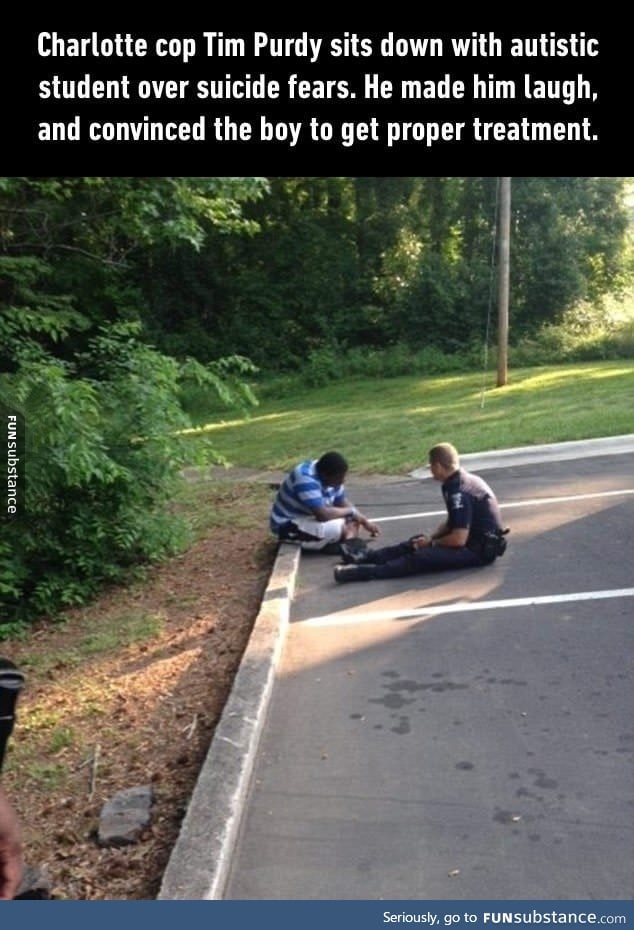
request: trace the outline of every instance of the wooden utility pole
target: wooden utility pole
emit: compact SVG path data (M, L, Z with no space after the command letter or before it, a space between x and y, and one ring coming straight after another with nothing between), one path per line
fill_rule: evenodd
M499 265L498 290L498 354L497 387L507 385L508 365L509 298L510 264L510 227L511 205L511 177L501 177L500 182L500 196L498 230L498 261Z

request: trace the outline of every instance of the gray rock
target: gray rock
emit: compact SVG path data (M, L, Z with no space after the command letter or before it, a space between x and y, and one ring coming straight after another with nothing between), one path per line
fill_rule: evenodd
M50 880L44 869L42 868L25 865L22 880L15 899L28 900L50 900L52 887Z
M136 843L142 831L149 826L151 818L151 808L153 801L153 792L151 786L140 786L121 791L103 805L100 817L98 831L98 842L100 846L122 846Z

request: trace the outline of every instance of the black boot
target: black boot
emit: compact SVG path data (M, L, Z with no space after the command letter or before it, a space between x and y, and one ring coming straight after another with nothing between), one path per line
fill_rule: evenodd
M344 583L358 581L367 581L375 578L375 565L371 564L364 564L360 565L339 565L334 568L334 578L337 583Z
M370 551L365 541L357 538L353 538L340 543L340 552L344 563L358 565L368 561Z

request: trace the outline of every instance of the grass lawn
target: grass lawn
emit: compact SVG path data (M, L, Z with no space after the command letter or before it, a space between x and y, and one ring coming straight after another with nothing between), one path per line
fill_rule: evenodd
M331 448L343 452L356 473L402 473L424 464L428 447L439 441L452 441L462 453L634 433L634 361L627 361L579 364L513 370L506 387L496 389L494 373L423 378L409 377L380 380L339 380L324 388L302 391L282 400L265 400L248 419L230 418L231 414L217 412L199 418L199 430L190 437L194 443L204 439L232 465L286 470L304 457L316 457Z

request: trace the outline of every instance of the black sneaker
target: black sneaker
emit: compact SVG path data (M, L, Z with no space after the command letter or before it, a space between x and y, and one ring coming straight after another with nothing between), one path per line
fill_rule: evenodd
M365 563L369 560L370 551L365 541L355 538L340 543L340 553L345 564L350 564L357 565Z
M339 565L334 568L334 578L337 583L344 583L358 581L367 581L375 578L375 566L371 564L364 565Z

